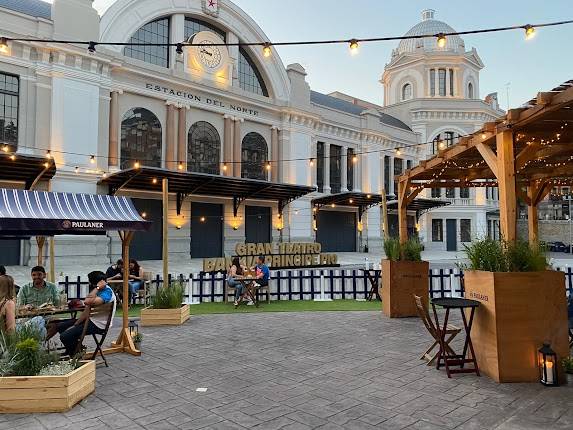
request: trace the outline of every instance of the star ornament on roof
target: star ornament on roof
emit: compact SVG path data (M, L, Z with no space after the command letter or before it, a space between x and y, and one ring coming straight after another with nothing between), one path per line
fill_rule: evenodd
M220 6L220 1L222 0L202 0L203 10L204 13L218 18Z

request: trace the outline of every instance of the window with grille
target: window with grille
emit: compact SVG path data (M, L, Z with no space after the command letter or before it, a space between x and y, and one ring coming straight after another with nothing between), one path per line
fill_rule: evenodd
M471 219L461 219L460 222L460 241L463 242L471 242Z
M239 82L240 86L243 90L267 97L269 96L267 89L261 74L247 52L242 47L239 50L239 68L238 66Z
M441 219L433 219L432 222L432 241L435 242L443 242L443 220Z
M474 98L474 94L473 85L470 81L470 83L468 83L468 97L469 99L473 99Z
M431 197L434 198L441 198L442 194L442 189L440 188L432 188L431 193Z
M129 42L134 43L161 44L168 44L170 41L170 29L169 18L167 17L148 23L139 29L131 38ZM124 49L124 55L132 58L163 67L169 67L169 46L164 46L136 45L134 46L126 46Z
M324 158L325 154L324 150L325 150L323 142L317 142L317 158L316 162L317 182L318 191L322 193L324 190L324 166L325 162Z
M268 160L268 148L267 143L263 136L252 131L245 136L242 142L242 177L246 178L263 180L267 180L266 164Z
M342 148L337 145L330 145L330 181L331 193L335 194L341 192L341 162Z
M431 96L435 96L436 95L435 78L435 69L431 69L430 72L430 92Z
M212 174L216 175L220 173L220 164L221 142L219 134L213 125L204 121L199 121L191 126L188 133L188 157L187 161L188 171L193 172Z
M469 199L470 197L470 192L469 188L461 188L460 191L460 198L465 199Z
M204 31L209 31L213 32L217 34L221 37L223 41L226 41L226 32L211 24L205 21L194 18L186 17L184 25L184 33L186 41L190 37L197 33Z
M446 191L446 198L455 198L455 188L447 188Z
M394 194L398 195L397 194L398 192L398 182L397 180L400 175L404 172L404 166L403 159L399 158L394 158L394 171L393 169L394 177Z
M350 148L349 148L347 152L347 185L348 191L352 191L354 188L354 164L353 160L354 156L354 149Z
M141 165L151 167L161 167L162 151L162 128L159 119L151 112L144 108L133 108L126 113L122 119L121 132L121 169L127 169L132 167L137 160Z
M408 100L412 98L412 85L408 83L402 87L402 99L403 101Z
M454 71L453 69L449 69L450 81L449 90L449 94L452 96L454 96Z
M439 95L442 96L446 96L446 70L444 69L439 69L438 74L439 72L439 78L438 76L439 82Z
M3 73L0 73L0 144L11 146L14 151L18 145L19 91L19 77Z

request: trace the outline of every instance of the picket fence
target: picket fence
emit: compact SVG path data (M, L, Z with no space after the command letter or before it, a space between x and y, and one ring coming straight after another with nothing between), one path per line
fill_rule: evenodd
M356 269L330 269L312 270L283 270L271 271L270 292L272 300L288 300L345 299L363 300L367 298L371 288L371 284L364 270ZM187 303L222 302L224 298L224 288L226 275L222 273L202 273L197 274L170 276L170 282L176 280L185 285L185 296ZM456 269L431 269L429 273L429 294L431 298L454 297L462 297L464 292L463 271ZM61 289L66 292L69 298L85 298L89 291L89 283L80 277L73 280L66 276L59 284ZM557 269L565 272L565 286L568 296L573 295L573 271L570 267L565 270ZM151 282L150 289L152 294L163 285L163 281L158 274ZM381 270L369 270L373 276L379 278Z

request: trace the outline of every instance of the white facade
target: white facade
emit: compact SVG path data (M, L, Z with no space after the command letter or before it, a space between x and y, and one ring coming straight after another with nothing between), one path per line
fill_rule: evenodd
M267 59L258 47L209 49L207 54L186 49L185 55L178 55L175 46L160 50L150 50L99 45L92 54L83 46L9 41L8 51L0 54L0 75L18 78L18 91L10 96L17 99L17 138L9 143L21 153L44 154L50 150L59 170L50 187L56 191L106 193L108 188L96 185L104 173L108 175L134 164L125 152L141 154L140 133L146 136L143 158L157 161L157 166L174 170L191 165L194 155L188 146L192 127L201 124L219 137L219 174L241 176L240 163L245 137L253 132L264 139L267 159L276 162L267 178L277 182L305 185L320 185L323 190L291 203L286 209L282 240L311 241L315 239L311 200L329 192L345 192L352 183L354 192L379 193L385 187L393 193L394 159L401 158L405 166L415 165L424 154L415 144L420 142L420 133L409 118L401 119L387 107L372 105L364 107L345 100L342 94L325 95L310 91L304 68L298 64L284 65L275 50ZM203 38L213 41L224 38L230 43L268 40L261 28L231 1L221 0L214 11L203 0L177 0L169 3L152 0L117 0L100 19L89 0L55 0L52 6L39 0L0 1L1 37L128 42L133 38L166 37L169 43L181 43L198 24ZM192 194L184 203L181 215L176 213L175 196L170 197L169 229L169 252L172 259L188 259L194 236L190 226L195 203L215 203L223 206L223 253L231 256L236 243L245 241L245 205L241 206L237 219L233 218L232 200ZM59 237L56 242L56 258L72 257L99 264L119 256L121 244L114 232L105 237ZM372 208L363 217L363 233L355 232L356 249L381 249L381 220L379 208ZM340 165L346 167L348 150L369 154L359 157L350 179L344 167L331 179L328 154L331 150L341 152ZM279 240L277 202L248 201L244 204L272 207L272 240ZM131 191L127 185L120 193L149 201L162 199L158 192ZM320 144L325 153L323 181L317 179L317 148ZM26 265L35 248L23 242L20 260ZM341 207L324 209L357 214L357 209ZM153 117L154 121L142 122L142 112ZM134 121L137 125L127 130L126 121ZM391 168L385 181L385 164ZM485 113L487 106L475 101ZM402 147L399 158L394 150Z

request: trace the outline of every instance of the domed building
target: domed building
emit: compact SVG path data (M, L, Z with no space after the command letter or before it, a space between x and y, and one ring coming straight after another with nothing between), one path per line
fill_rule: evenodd
M497 93L492 93L481 99L479 75L484 65L475 48L467 50L464 40L458 35L448 36L443 47L438 46L438 34L456 32L448 23L435 19L435 10L423 10L421 21L404 34L410 36L433 35L425 38L402 40L393 52L390 62L385 66L381 81L384 87L384 112L400 119L420 135L420 142L426 142L423 158L432 157L441 150L456 143L460 137L480 129L485 122L493 121L503 113L497 102ZM497 188L480 189L441 189L425 190L425 197L448 200L452 205L431 211L419 221L418 229L427 249L456 251L477 236L499 237L499 221L496 214L497 204Z

